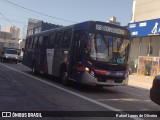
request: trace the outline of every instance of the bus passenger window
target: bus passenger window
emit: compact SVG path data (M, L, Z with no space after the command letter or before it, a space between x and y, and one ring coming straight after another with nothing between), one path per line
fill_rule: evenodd
M43 39L43 43L45 43L45 48L48 48L49 44L49 40L48 39L49 37L48 36L44 36Z
M61 32L57 33L56 39L54 47L57 48L61 47L60 46L60 40L61 42L63 38L63 34L64 33Z
M33 38L31 38L30 41L29 48L32 48L33 46Z
M53 34L51 34L49 40L49 44L48 48L52 49L53 47L54 49L55 39L55 33Z
M29 37L26 41L25 46L25 48L28 48L29 46L29 39L30 39Z
M71 33L73 32L69 31L67 31L64 33L64 37L61 43L62 43L62 46L60 46L64 49L68 49L70 47L71 37Z
M40 36L38 42L38 48L40 48L42 43L43 37L44 36Z
M38 37L35 37L34 40L33 44L33 48L37 48L37 45Z

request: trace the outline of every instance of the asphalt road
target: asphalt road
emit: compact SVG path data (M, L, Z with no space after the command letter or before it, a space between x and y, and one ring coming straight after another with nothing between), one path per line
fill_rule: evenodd
M85 85L78 85L72 82L70 86L63 86L60 81L56 78L50 76L40 75L36 76L32 75L31 70L20 63L16 64L8 63L0 63L0 111L59 111L87 111L90 117L58 117L54 118L55 119L62 120L66 119L73 120L81 119L86 120L97 120L101 119L108 120L120 120L118 119L127 120L133 119L138 120L157 120L160 118L145 117L139 118L135 117L129 118L124 118L106 117L96 117L96 113L90 111L123 111L122 115L125 114L129 111L160 111L160 107L154 103L149 99L149 91L128 86L121 86L98 88L94 87ZM40 118L43 119L53 119L53 118L47 118ZM121 114L120 112L117 113ZM77 113L72 113L75 114ZM130 113L133 114L135 113ZM16 119L18 118L13 118Z

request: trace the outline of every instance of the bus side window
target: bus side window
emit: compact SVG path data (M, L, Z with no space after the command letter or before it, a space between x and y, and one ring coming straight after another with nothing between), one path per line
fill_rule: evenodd
M64 32L64 37L61 43L62 43L61 46L63 49L67 49L70 48L71 38L72 31L70 30Z
M44 36L40 36L38 42L38 48L40 48L42 43L43 37Z
M87 42L88 38L86 33L82 33L81 35L80 42L80 48L82 49L87 48Z
M29 42L30 40L29 45L28 49L29 48L32 48L33 44L33 38L30 38Z
M56 39L55 44L55 46L53 47L58 48L60 47L60 42L61 44L60 40L61 42L63 38L63 32L58 32L56 36L56 37L55 41Z
M26 50L27 49L29 45L29 38L27 38L25 45Z
M33 44L33 48L37 48L37 45L38 37L35 37L34 40Z
M55 39L55 33L54 33L50 35L49 39L49 43L48 48L52 49L53 47L54 49Z
M44 42L43 43L45 44L45 48L48 48L49 42L48 37L49 39L48 34L47 36L43 36L43 40Z
M87 42L88 38L86 33L82 31L76 31L75 34L74 38L76 42L75 41L76 46L75 44L77 51L76 49L77 53L77 58L75 58L79 61L81 61L83 52L84 52L85 48L87 48Z

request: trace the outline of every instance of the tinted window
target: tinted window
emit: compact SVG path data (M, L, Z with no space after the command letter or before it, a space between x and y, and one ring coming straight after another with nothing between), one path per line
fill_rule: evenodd
M44 36L40 36L38 42L38 47L40 48L42 43L43 37Z
M32 48L33 46L33 38L30 39L29 48Z
M66 49L70 47L71 39L71 32L72 34L71 30L69 31L64 32L64 37L61 43L61 48L62 48Z
M62 42L63 39L63 32L59 32L58 34L57 32L56 39L54 47L57 48L59 48L60 44L59 46L61 40Z
M29 39L28 37L25 44L25 48L28 48L29 43Z
M49 44L48 48L54 48L55 40L55 33L54 33L50 35Z
M50 37L46 36L43 36L43 45L45 45L45 48L48 48L49 44L49 40L47 39Z
M34 40L33 44L33 48L36 48L37 46L38 37L35 37Z

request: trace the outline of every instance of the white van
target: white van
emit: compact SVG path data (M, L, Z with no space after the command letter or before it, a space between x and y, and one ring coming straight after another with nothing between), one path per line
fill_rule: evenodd
M18 62L19 55L17 50L15 49L5 49L3 53L2 52L3 55L2 62L7 62L5 61L14 62L17 64Z

